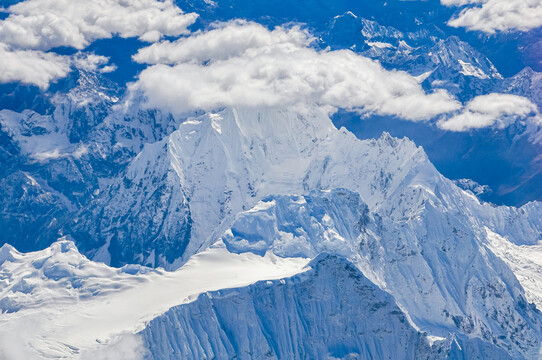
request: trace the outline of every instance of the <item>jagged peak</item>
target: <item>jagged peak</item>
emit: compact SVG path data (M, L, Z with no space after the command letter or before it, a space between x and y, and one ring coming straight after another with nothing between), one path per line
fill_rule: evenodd
M378 147L383 149L386 148L393 150L400 149L400 155L405 159L409 158L415 155L420 155L420 161L429 162L429 160L424 150L421 146L416 145L412 140L407 137L398 138L393 136L388 132L384 131L378 139L369 140L371 143Z
M516 74L515 73L514 78L529 77L531 77L535 75L536 74L540 74L539 72L535 72L530 66L528 66L524 68Z
M334 16L333 19L337 19L348 18L358 19L358 16L353 13L354 12L348 11L344 13L343 14Z
M4 262L8 261L11 262L16 260L15 255L19 254L18 252L12 245L5 243L0 248L0 267Z
M538 72L534 70L530 67L525 67L511 78L510 78L512 81L517 80L525 80L542 82L542 72Z
M395 137L391 136L390 132L384 131L381 135L377 140L377 142L384 144L391 145L389 146L395 147L397 146L399 139ZM402 138L405 139L407 138Z

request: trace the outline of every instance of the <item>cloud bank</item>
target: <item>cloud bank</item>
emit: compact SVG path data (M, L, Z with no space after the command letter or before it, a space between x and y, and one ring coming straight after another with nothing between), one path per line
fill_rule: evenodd
M62 46L83 49L96 39L110 38L115 35L125 38L132 37L138 37L145 41L158 41L162 35L175 36L187 33L187 27L193 24L198 15L191 13L185 14L170 0L161 1L151 0L26 0L8 8L9 16L4 20L0 22L0 42L16 47L28 49L47 50Z
M444 130L457 131L464 131L492 126L503 128L514 122L519 118L523 118L538 121L539 117L537 106L526 98L520 96L505 94L492 93L487 95L478 96L468 103L460 113L445 120L441 120L437 125Z
M455 27L464 27L470 30L474 30L492 34L498 31L528 31L542 26L542 1L538 0L441 0L442 4L448 6L466 6L459 15L448 22L448 25Z
M309 34L297 27L289 28L280 27L271 31L258 24L238 21L224 24L214 29L172 42L162 42L140 50L133 58L139 62L153 64L141 72L137 82L131 86L131 90L142 92L148 100L147 106L163 108L176 114L193 110L211 110L225 106L268 107L274 106L301 107L310 104L333 108L345 108L367 113L394 115L411 120L424 120L459 109L461 105L445 91L426 94L414 77L399 71L387 71L377 62L358 55L348 50L334 51L317 51L309 46L312 40Z
M48 87L49 83L54 80L65 77L70 70L70 59L67 57L45 52L29 50L13 50L8 45L0 43L0 79L0 83L19 82L35 85L43 89Z
M43 89L48 87L50 82L66 76L72 64L87 70L114 71L114 66L103 66L109 60L95 55L90 55L85 58L79 54L74 57L62 56L46 51L58 47L71 47L77 49L83 49L95 40L117 36L126 38L137 37L145 41L157 41L163 36L177 36L188 33L187 27L193 24L198 15L192 13L186 14L173 4L172 0L43 0L27 0L8 7L9 16L0 22L0 83L19 82L35 85Z

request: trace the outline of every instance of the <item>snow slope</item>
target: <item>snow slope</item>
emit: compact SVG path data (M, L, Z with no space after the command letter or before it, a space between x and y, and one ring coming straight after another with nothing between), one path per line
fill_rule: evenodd
M327 116L317 110L299 113L277 109L227 109L186 121L165 140L146 147L129 166L126 176L113 183L91 207L78 215L70 232L81 246L88 246L89 238L77 238L78 233L91 234L92 246L82 250L94 259L111 261L113 265L135 262L174 269L180 266L194 254L210 245L230 228L232 237L244 232L240 216L260 224L255 229L249 228L248 235L233 247L237 251L252 251L259 254L269 249L282 256L299 256L312 257L325 250L351 259L370 280L391 293L419 328L444 336L449 332L457 332L499 345L515 357L535 358L540 346L540 320L536 309L528 304L521 286L504 262L486 249L488 228L516 244L536 244L540 241L542 209L540 203L531 203L521 208L497 207L479 201L474 195L461 189L438 173L423 151L407 139L396 139L386 134L377 140L361 141L344 129L336 130ZM258 207L276 209L266 197L295 194L305 196L316 190L331 190L328 201L339 209L322 206L316 213L343 217L342 228L328 232L323 217L321 230L305 225L306 236L289 229L285 238L271 230L293 222L310 223L303 212L286 212L273 223L267 221L274 218ZM355 229L363 209L374 214L368 233ZM353 204L359 204L357 210L342 208ZM347 189L346 196L332 189ZM224 236L223 241L231 247L233 242ZM516 328L523 329L518 337Z
M146 359L226 359L230 358L253 359L455 359L468 354L470 359L483 356L494 359L509 359L508 354L492 345L473 340L451 336L443 340L417 331L395 303L393 297L380 289L366 278L357 268L343 258L324 254L310 262L310 270L290 278L272 281L263 281L247 287L202 294L192 303L175 307L163 315L151 321L141 333L147 352Z
M440 175L428 159L423 150L407 139L395 139L386 134L378 140L360 141L344 129L336 130L327 115L314 109L303 114L279 109L228 109L187 120L173 133L162 141L146 146L124 173L87 208L82 211L65 232L72 235L85 254L117 266L133 262L169 268L177 267L200 248L213 242L227 227L235 214L253 206L268 194L303 194L315 189L346 188L359 193L371 210L381 208L387 216L404 217L406 212L414 213L426 198L430 198L441 212L450 211L478 229L482 222L499 232L511 232L513 242L534 244L539 241L542 226L538 220L542 210L538 203L529 204L521 209L491 206L480 202ZM102 257L100 249L109 251L109 255Z
M398 304L409 316L417 327L434 335L444 337L449 333L461 333L507 349L512 356L520 358L536 358L540 347L540 327L539 312L533 305L529 305L520 284L501 259L485 249L489 240L446 213L441 214L429 204L404 218L396 219L379 211L371 212L357 194L343 189L313 192L306 196L271 196L262 200L257 206L238 215L231 228L225 232L222 240L231 251L262 253L272 251L280 256L294 256L313 257L322 252L336 254L350 260L374 283L394 295Z
M228 253L222 245L218 244L194 257L176 272L167 272L131 265L118 269L90 261L80 254L71 241L63 240L42 251L24 254L5 244L0 250L0 350L0 358L7 359L77 358L106 346L117 336L142 330L148 321L163 313L173 306L193 301L199 293L226 288L244 286L263 279L277 279L294 275L302 271L309 260L301 258L280 258L270 254L263 257L247 253L239 255Z
M540 286L542 283L542 245L516 245L510 242L506 239L486 228L488 240L487 246L497 255L507 263L518 279L523 287L528 300L536 305L542 311L542 290Z

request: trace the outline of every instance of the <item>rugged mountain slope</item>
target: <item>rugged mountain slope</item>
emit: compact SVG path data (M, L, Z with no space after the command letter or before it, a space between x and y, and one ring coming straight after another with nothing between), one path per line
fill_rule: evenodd
M245 286L260 280L270 280L288 277L302 272L309 259L291 258L278 258L271 254L263 257L252 254L232 254L219 244L195 256L181 269L172 273L131 265L119 269L111 268L103 264L90 261L80 254L72 242L64 239L41 251L22 254L7 244L0 248L0 358L29 360L49 358L58 359L86 359L91 358L140 359L143 349L138 338L131 335L145 328L146 323L174 306L192 301L203 292ZM116 343L120 337L121 344Z
M327 29L322 35L323 46L335 48L350 48L368 57L379 60L386 68L404 70L417 77L426 90L445 89L466 103L475 96L493 92L514 94L527 97L540 108L540 74L529 68L524 69L514 76L503 78L489 59L482 53L465 41L465 37L447 36L441 30L421 27L416 31L402 31L347 12L331 20ZM504 129L483 129L460 133L443 132L437 128L433 122L418 124L407 123L397 119L382 118L366 119L347 113L340 113L335 116L336 124L347 128L362 139L379 136L382 131L390 131L395 136L407 136L425 149L431 160L443 174L454 179L471 178L483 185L489 185L492 192L484 195L483 199L500 204L520 205L542 197L541 187L537 186L542 176L542 166L538 155L542 151L540 139L542 132L539 124L520 121ZM457 159L462 159L459 165Z
M118 98L120 91L116 85L94 73L80 71L66 80L67 86L55 93L46 93L51 104L44 116L33 110L18 112L5 109L0 111L0 157L3 165L1 183L4 190L1 196L0 205L3 209L0 215L0 224L11 231L0 233L0 243L10 243L25 251L42 249L60 237L59 228L66 219L86 205L116 176L123 171L129 162L142 148L145 143L153 143L172 132L178 120L157 110L148 111L136 106L129 107L130 99Z
M380 289L366 278L357 268L343 258L322 254L311 262L309 271L288 279L260 282L248 287L202 294L196 301L170 309L167 313L151 321L141 334L148 352L147 359L210 359L214 358L265 359L300 359L304 358L319 359L450 359L457 358L455 353L467 354L471 360L483 356L499 359L509 358L505 352L492 345L462 338L452 337L430 342L425 334L416 331L390 295Z
M359 195L346 190L312 192L309 196L282 196L266 198L254 208L238 215L233 225L222 238L230 250L236 252L248 251L263 254L270 250L280 256L292 256L313 257L323 252L336 254L349 259L374 283L393 294L397 302L419 328L431 334L444 337L449 333L459 333L478 338L508 350L514 357L536 358L539 350L540 323L538 310L527 302L522 287L502 260L486 249L487 238L449 212L440 212L427 197L422 207L403 213L410 205L399 205L402 215L397 217L396 209L392 213L382 208L373 213L361 200ZM410 198L424 197L423 193L410 192Z
M512 232L512 242L534 244L539 240L540 225L536 220L541 208L537 203L520 210L480 203L440 175L428 160L423 150L406 139L400 140L385 135L377 141L359 141L348 131L335 129L326 115L314 110L303 115L278 109L258 110L227 109L219 113L206 115L186 121L171 136L160 142L147 146L129 166L125 176L117 180L83 211L65 231L72 234L82 249L92 257L101 246L109 247L113 265L135 262L171 267L174 259L184 261L202 246L220 235L235 214L254 205L262 198L270 194L302 194L314 189L346 188L359 193L371 209L381 208L385 215L400 219L417 212L428 200L443 213L450 212L463 223L478 228L482 222L501 232Z

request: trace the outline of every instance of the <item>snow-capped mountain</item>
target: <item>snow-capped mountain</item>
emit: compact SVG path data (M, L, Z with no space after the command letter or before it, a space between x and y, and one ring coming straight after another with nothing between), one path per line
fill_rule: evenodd
M0 96L0 359L450 359L542 359L542 201L542 77L538 63L531 58L539 29L524 33L498 31L494 35L453 27L459 16L493 5L493 0L474 6L472 1L247 1L243 0L101 1L62 0L12 0L0 11ZM296 75L296 55L312 70ZM423 111L401 110L419 104ZM86 14L104 10L96 19ZM452 121L466 126L442 126Z
M329 255L321 255L309 263L310 270L290 278L272 281L263 281L247 287L202 294L195 302L170 309L167 313L151 321L141 333L148 359L205 358L271 359L292 358L304 358L323 359L335 358L372 359L376 358L407 359L450 359L461 358L461 353L468 353L470 358L509 359L508 354L491 344L452 335L447 338L429 336L416 330L390 296L371 282L354 266L342 258Z
M386 216L406 217L397 206L408 199L411 213L422 207L426 196L436 198L432 201L442 209L467 208L476 214L472 218L458 212L465 222L478 224L488 218L488 225L500 227L498 231L514 231L500 218L509 217L518 220L526 235L512 240L518 243L535 244L539 239L540 224L535 220L539 213L537 204L527 206L522 217L515 208L495 208L470 197L441 176L429 161L423 150L406 139L398 140L384 134L378 141L360 141L345 129L337 130L326 115L316 110L302 115L281 109L256 110L244 109L227 109L219 113L213 113L184 121L177 130L164 140L145 147L129 166L125 175L118 179L73 221L73 237L91 255L105 244L126 254L110 253L113 265L135 262L165 266L184 255L184 260L207 242L220 224L227 224L238 212L254 206L260 199L271 194L302 194L314 189L346 188L359 193L371 209L386 210ZM92 234L93 245L78 239L77 233ZM174 238L177 249L167 248ZM422 193L408 194L411 187ZM160 258L167 253L169 257L167 261ZM169 233L170 229L175 229L176 234ZM154 258L148 258L152 251Z
M374 283L392 294L417 327L442 338L453 332L483 340L504 349L514 358L536 358L540 328L538 310L528 303L521 286L504 262L489 250L489 231L519 245L536 245L541 238L540 203L531 203L521 208L497 207L484 203L440 175L422 150L406 139L395 139L386 134L376 141L360 141L347 131L335 129L327 116L317 111L301 115L278 109L258 110L228 109L188 120L163 141L146 146L129 167L126 176L117 180L74 220L73 229L68 229L80 247L94 259L118 265L132 262L175 269L220 237L230 251L263 254L272 250L277 256L313 258L324 251L347 258ZM522 338L517 337L517 328L522 328ZM77 234L88 234L94 242ZM330 190L320 194L311 191Z
M348 12L331 20L327 29L322 36L323 43L334 48L350 48L368 57L377 59L385 65L391 68L405 70L418 77L423 81L427 79L426 83L429 88L445 88L454 92L470 90L468 95L472 96L476 94L476 89L466 88L465 84L457 83L457 78L466 79L473 77L479 80L498 79L502 77L490 60L484 56L466 42L462 41L456 36L445 37L444 33L436 29L432 32L425 29L405 33L391 26L383 26L375 21L359 17L352 13ZM485 87L491 86L491 82L485 81Z
M336 129L327 115L316 109L301 113L274 108L270 109L228 109L183 121L177 130L162 140L145 146L129 165L125 174L106 187L64 230L75 238L76 244L94 259L114 264L139 263L154 266L185 269L198 253L217 241L226 245L224 251L232 253L311 259L324 252L346 259L371 282L374 291L387 291L402 311L412 325L400 331L407 336L421 337L419 331L443 340L437 343L445 354L453 354L455 334L479 352L494 352L496 356L535 359L540 347L540 313L527 299L522 286L504 262L491 251L497 236L503 244L535 246L541 238L540 203L531 203L521 208L497 207L481 202L472 194L461 189L438 173L423 151L408 139L397 139L385 134L378 140L361 141L344 129ZM5 310L16 313L32 307L18 296L18 286L29 288L24 297L40 302L32 287L21 283L4 291ZM6 285L12 284L15 263L36 264L35 260L26 260L8 247L3 250ZM176 326L170 318L155 330L143 333L144 344L156 355L171 347L167 343L157 345L153 331L173 331L163 326ZM63 272L52 280L57 293L74 286L62 279L74 274ZM421 340L419 347L407 351L424 351L429 354L437 350ZM194 348L190 351L236 351L232 348ZM176 336L194 338L194 329L187 327ZM366 341L353 344L353 350L363 353ZM49 252L59 248L74 249L69 245L56 244ZM274 347L272 354L288 354L280 347ZM66 260L54 261L64 269ZM389 347L375 344L379 352ZM40 271L36 283L44 282ZM74 347L89 348L87 342ZM370 334L381 330L371 328ZM142 327L128 327L125 331Z
M417 77L427 91L445 89L464 101L468 101L475 96L490 92L508 93L525 96L540 107L540 74L527 67L512 77L504 78L486 56L457 36L448 36L439 28L430 29L423 27L415 31L401 31L393 27L380 24L349 12L331 19L326 30L322 34L322 45L334 48L348 48L379 61L388 68L403 70ZM373 137L385 130L392 131L395 136L408 136L424 147L437 168L447 176L457 179L468 177L484 185L489 185L491 191L482 198L501 204L521 205L533 199L539 199L542 194L539 186L541 167L538 155L540 151L540 126L535 124L517 124L504 129L495 129L490 133L441 134L425 124L408 124L390 119L383 121L370 121L349 115L338 117L338 126L345 126L360 138ZM490 165L495 171L484 168L483 149L490 149L494 162ZM462 158L466 165L457 168L456 158ZM514 185L510 184L509 173L513 173Z
M119 269L90 261L80 254L72 242L62 238L45 250L23 254L7 244L0 248L0 356L4 359L33 359L52 358L63 359L99 357L131 359L141 358L143 351L140 339L131 335L145 328L145 324L174 306L191 302L200 293L228 288L246 286L262 279L272 280L290 276L302 272L309 259L296 258L282 259L270 254L264 257L251 254L232 254L219 244L193 257L183 268L176 272L158 271L136 265L129 265Z

